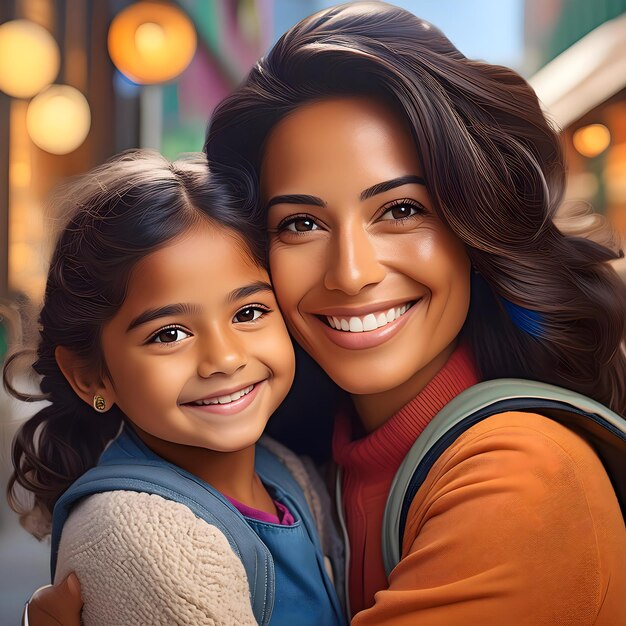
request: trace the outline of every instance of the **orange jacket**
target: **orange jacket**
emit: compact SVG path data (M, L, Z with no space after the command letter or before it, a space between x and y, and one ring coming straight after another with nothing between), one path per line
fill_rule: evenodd
M540 415L511 412L491 417L466 431L436 462L411 505L404 540L402 560L391 574L388 589L376 593L374 606L355 615L351 626L570 626L626 626L626 530L616 497L600 460L586 442L570 430Z

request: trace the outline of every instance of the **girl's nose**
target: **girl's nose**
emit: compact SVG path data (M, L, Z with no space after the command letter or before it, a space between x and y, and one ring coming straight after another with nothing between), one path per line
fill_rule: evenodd
M327 262L328 264L324 282L327 289L342 291L349 295L357 295L365 286L381 282L385 275L385 269L379 258L375 240L367 231L362 224L353 224L334 235L332 250Z
M247 353L233 331L229 329L214 329L205 340L201 350L201 354L198 366L198 375L203 378L208 378L215 374L222 374L230 376L246 365L247 361Z

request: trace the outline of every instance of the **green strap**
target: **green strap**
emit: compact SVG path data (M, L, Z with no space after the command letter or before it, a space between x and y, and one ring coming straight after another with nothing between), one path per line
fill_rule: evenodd
M603 405L581 394L555 386L535 381L520 379L496 379L472 386L454 398L439 411L422 432L409 451L399 468L392 483L384 512L382 531L382 548L384 565L388 576L400 559L401 546L399 540L401 511L411 481L417 467L431 448L452 428L475 413L498 402L524 398L559 402L588 413L598 416L608 433L607 425L624 434L623 439L626 440L626 421L618 415Z

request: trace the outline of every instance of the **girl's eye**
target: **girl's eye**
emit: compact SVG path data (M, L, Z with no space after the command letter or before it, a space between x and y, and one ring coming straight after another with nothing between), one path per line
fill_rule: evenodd
M257 306L249 306L244 308L237 312L233 318L233 323L241 323L250 322L254 321L258 319L269 312L270 310L263 307Z
M148 343L174 343L191 336L190 333L178 327L170 327L159 330L151 338Z
M426 213L426 211L424 207L416 203L405 200L398 202L387 208L387 209L380 218L382 221L391 220L400 220L409 218L418 215L422 215Z
M313 218L307 215L300 215L291 217L284 220L279 224L278 231L304 232L308 232L321 229L320 228Z

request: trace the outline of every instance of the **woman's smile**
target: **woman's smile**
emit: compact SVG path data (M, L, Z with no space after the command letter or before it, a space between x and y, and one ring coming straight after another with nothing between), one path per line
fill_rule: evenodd
M348 315L338 312L334 315L316 316L324 326L323 331L329 339L337 345L344 348L358 350L376 347L394 337L404 327L410 316L415 313L423 299L415 301L409 301L397 306L378 307L372 312L361 315Z

